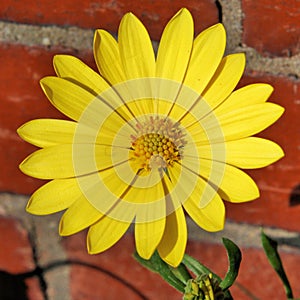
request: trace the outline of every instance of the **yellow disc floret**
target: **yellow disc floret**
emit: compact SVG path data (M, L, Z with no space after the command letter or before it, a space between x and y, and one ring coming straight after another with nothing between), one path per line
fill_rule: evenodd
M139 165L140 169L143 169L147 171L155 169L165 169L174 165L174 163L180 161L182 155L182 151L184 143L183 135L179 125L174 123L167 119L163 119L150 117L149 121L148 121L143 124L137 124L138 134L137 136L132 136L132 141L130 149L130 158L134 160Z
M178 149L170 139L156 133L150 133L141 136L134 141L131 148L133 152L132 157L138 160L141 164L141 168L148 170L156 168L165 168L173 165L175 161L180 161L180 154Z

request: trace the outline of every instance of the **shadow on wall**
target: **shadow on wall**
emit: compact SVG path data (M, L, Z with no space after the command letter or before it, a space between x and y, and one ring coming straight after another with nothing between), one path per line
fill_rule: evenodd
M0 271L0 299L7 300L17 300L15 299L24 300L29 300L27 296L27 287L23 277L18 275L14 275L4 271Z
M295 186L291 193L290 198L290 206L293 206L300 205L300 184L296 186Z
M78 265L84 267L93 269L106 275L110 277L119 282L132 291L143 300L148 300L148 298L132 285L122 278L111 272L100 267L95 266L84 262L73 260L68 260L64 261L60 261L54 262L50 264L43 268L38 267L34 270L29 272L17 274L12 274L6 271L0 270L0 300L29 300L27 293L27 288L25 280L32 277L38 277L40 284L41 290L43 294L44 300L48 300L47 291L47 285L44 279L44 273L50 271L55 268L70 265Z

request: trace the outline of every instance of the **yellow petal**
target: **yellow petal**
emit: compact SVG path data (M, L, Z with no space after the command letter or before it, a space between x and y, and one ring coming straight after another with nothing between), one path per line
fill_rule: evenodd
M94 55L96 62L98 68L101 75L112 85L119 83L126 80L125 74L124 74L123 70L119 51L118 44L114 38L114 37L110 35L107 31L103 30L96 30L94 37Z
M284 113L284 109L275 103L267 103L252 105L223 114L218 115L218 112L212 114L201 120L201 125L204 130L198 134L196 139L200 145L202 140L205 145L209 139L209 143L218 143L218 142L234 140L244 138L255 134L265 129L272 124Z
M121 97L121 93L117 93L114 89L110 87L106 80L78 59L72 56L66 55L56 55L54 58L54 63L55 69L58 75L59 76L70 81L83 88L95 96L113 110L120 105L124 103ZM128 113L126 108L125 112L120 112L124 119ZM124 88L120 88L122 93L123 90L124 92ZM94 102L98 104L98 100ZM94 108L90 109L93 110Z
M227 200L231 202L244 202L253 200L259 197L259 191L256 184L251 177L244 172L233 166L219 162L202 159L200 159L200 175L211 183L215 187L220 190L217 192L221 195L222 199Z
M251 169L264 167L273 163L283 157L284 153L280 146L275 143L271 141L260 138L253 137L249 137L243 139L230 141L223 143L219 143L204 145L198 147L198 151L202 158L224 162L237 167L245 169Z
M241 53L233 54L224 57L222 60L214 75L209 83L206 87L202 94L202 97L212 110L227 98L233 90L239 81L243 73L245 66L245 55Z
M185 252L187 240L187 229L185 217L183 211L184 210L180 207L168 216L167 215L166 221L166 225L165 229L164 234L160 243L159 244L157 249L160 256L165 262L174 267L178 266L182 260Z
M87 198L82 194L68 209L63 215L60 221L59 230L59 235L64 236L71 235L80 231L88 227L100 219L104 215L93 206L89 202Z
M219 115L227 113L231 111L239 109L244 107L253 105L263 103L268 99L274 89L270 84L257 83L255 84L247 85L233 92L220 106L215 109L215 111Z
M94 95L84 89L73 83L64 79L55 77L45 77L40 81L42 89L52 104L59 110L67 116L74 120L78 121L89 104L95 99Z
M51 214L65 209L71 206L75 201L81 194L81 192L76 182L76 179L62 179L60 180L55 180L51 181L44 185L34 192L29 201L27 205L26 210L30 213L38 215L42 215Z
M66 178L74 176L74 170L72 156L72 145L70 144L68 145L61 145L49 147L35 151L24 160L19 166L22 172L30 176L37 178L43 179Z
M141 165L135 166L134 164L130 165L127 163L115 165L113 169L106 170L100 173L102 179L107 188L119 197L123 194L122 199L128 203L141 203L140 217L140 223L142 216L150 218L143 221L148 221L158 219L162 216L165 216L165 208L162 204L163 201L156 201L160 199L164 199L165 193L162 187L161 181L161 177L158 171L154 171L146 174L137 175L137 171ZM144 211L142 207L147 204L146 208L155 207L155 211ZM136 168L137 170L133 170L132 168Z
M171 180L165 180L166 184L174 203L181 203L197 224L206 230L211 231L217 231L223 229L224 225L225 211L223 203L215 188L211 185L199 175L199 161L196 163L197 157L189 158L185 157L182 161L182 165L181 167L177 164L170 168L170 176ZM200 170L202 170L202 162L200 159ZM221 170L221 168L217 168L217 172ZM219 181L219 183L223 177L219 177ZM177 178L177 182L173 179Z
M165 228L165 224L166 220L164 218L150 222L143 222L148 217L142 216L138 214L136 218L135 231L135 238L136 248L139 255L145 259L150 259L162 238ZM143 213L148 213L145 209ZM141 217L141 222L138 221Z
M215 189L211 187L209 183L204 180L200 177L198 177L196 186L187 200L183 204L184 208L196 224L207 231L213 232L222 230L224 228L225 216L225 208L223 202ZM206 205L200 208L201 203L205 203Z
M192 49L193 37L194 32L193 29L193 20L191 15L187 9L181 9L168 23L163 32L159 46L158 50L156 66L156 76L158 77L167 78L178 82L182 82L186 72Z
M273 163L283 157L284 153L280 146L273 142L262 138L252 137L234 141L226 142L226 162L237 167L247 169L259 168L267 166Z
M119 48L121 60L123 64L124 69L127 79L131 79L145 77L153 77L155 74L155 60L154 53L151 41L147 31L143 25L138 18L131 13L128 13L122 18L119 29L119 33L118 37L119 41Z
M66 79L82 87L96 96L104 91L109 88L109 85L102 77L76 57L68 55L56 55L53 61L55 70L58 76L62 78Z
M46 95L52 104L59 110L72 119L80 122L99 131L100 124L115 110L115 108L123 104L122 100L118 97L113 89L109 89L103 94L102 92L101 97L96 97L91 93L70 81L61 78L53 77L46 77L41 80L41 85ZM119 113L115 113L115 118L118 118L124 123L127 114L122 111L123 114Z
M222 24L217 24L210 27L199 34L194 41L192 53L186 76L184 82L184 84L195 90L200 95L208 83L219 65L224 53L226 42L226 35L225 30Z
M65 178L84 175L84 174L88 174L111 167L113 164L109 151L110 147L105 145L81 144L62 144L38 150L27 157L20 165L21 171L30 176L37 178L44 179ZM117 159L115 163L120 163Z
M111 218L107 216L105 216L98 221L98 222L91 226L88 232L87 241L87 246L89 254L94 254L102 252L113 246L125 233L129 227L131 223L129 222L122 222Z
M70 144L74 142L74 134L76 130L77 123L71 121L51 119L37 119L28 122L22 125L17 131L21 138L30 143L36 146L41 147L47 147L56 145L61 144ZM86 142L90 142L95 135L95 132L89 128L81 124L81 129L79 135L76 140L79 141L79 139L82 143Z
M153 170L152 174L137 175L128 163L116 165L112 168L107 169L99 173L101 181L99 183L99 178L96 178L96 183L102 184L102 195L104 198L99 204L99 209L102 211L107 211L114 202L118 201L118 207L123 208L118 210L113 210L109 212L110 217L127 222L128 221L128 216L124 215L124 211L135 211L138 216L138 223L146 222L151 222L162 218L166 216L165 198L165 194L162 188L161 179L159 172ZM97 199L93 202L97 203Z
M127 176L131 176L130 172L123 173L125 172L118 173L123 170L117 168L121 165L125 166L124 170L131 167L125 164L121 164L112 168L108 168L98 173L89 174L88 176L81 176L77 178L81 189L85 194L89 200L97 209L111 218L126 222L131 222L133 217L137 211L139 202L141 207L145 207L145 201L147 204L147 199L143 198L139 199L139 195L131 194L137 198L127 199L127 196L133 188L130 184L134 182L135 175L133 175L133 179Z

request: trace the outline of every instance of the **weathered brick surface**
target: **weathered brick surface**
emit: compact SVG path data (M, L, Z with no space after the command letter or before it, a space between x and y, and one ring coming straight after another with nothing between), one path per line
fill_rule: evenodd
M32 258L32 249L28 239L28 235L26 230L22 227L21 223L17 221L12 218L0 217L1 244L0 251L0 261L1 269L13 273L19 273L26 272L31 270L35 268Z
M72 265L71 270L71 294L73 300L105 299L112 300L117 299L121 294L124 299L129 299L136 300L141 299L141 293L148 299L181 299L181 294L164 282L158 275L146 270L137 263L132 257L134 250L134 243L131 235L125 235L116 245L100 255L88 255L86 250L85 233L80 233L64 239L64 242L67 254L70 259L84 262L97 268L93 269L87 266ZM135 292L132 287L136 288Z
M117 32L118 25L122 17L125 13L130 11L137 15L149 29L152 38L157 39L160 37L163 27L167 22L178 10L184 6L190 9L196 21L195 28L196 32L200 32L203 29L218 22L218 10L214 0L192 0L185 3L179 0L154 1L148 0L142 2L130 0L113 1L109 0L99 1L90 0L86 1L73 0L37 1L31 0L26 2L26 7L22 1L6 0L0 7L0 19L31 24L46 24L73 25L86 28L102 28L113 32Z
M21 274L35 270L35 264L33 260L33 254L31 245L28 239L28 233L23 227L21 223L12 218L0 217L0 295L0 299L6 300L7 299L26 299L26 294L29 300L42 300L43 298L37 278L33 277L29 278L24 281L19 277L17 277L17 274Z
M120 294L126 299L142 299L126 285L124 281L131 284L149 300L160 299L170 299L179 300L183 298L177 291L165 284L160 277L141 267L131 256L134 250L134 243L131 235L127 234L112 248L108 251L98 255L91 256L86 253L85 246L85 234L81 233L65 239L64 243L69 257L92 265L99 268L92 271L88 266L73 266L71 270L71 292L74 300L89 299L102 299L115 300ZM249 297L243 289L246 288L258 299L285 299L284 294L284 290L274 271L269 264L262 249L252 249L242 248L243 258L240 271L240 275L235 286L231 289L234 299L241 299L246 300L254 299ZM198 259L209 267L213 271L223 278L227 270L227 258L225 248L219 245L190 241L187 249L187 253ZM300 259L299 254L283 253L282 257L284 265L292 286L296 295L300 295L300 289L298 283L297 274L300 270ZM105 272L107 271L111 272L116 275L119 279L113 278Z
M300 8L299 1L295 0L283 1L285 0L275 0L271 1L267 0L254 1L250 0L242 0L242 6L244 14L243 29L243 41L246 45L254 48L261 53L268 55L288 56L299 53L300 41Z
M260 199L249 203L234 205L235 204L228 205L228 217L243 222L246 220L252 223L276 226L292 230L300 231L299 217L300 211L300 204L291 206L290 199L293 190L300 182L299 178L300 158L300 139L299 122L300 106L299 102L300 92L300 83L296 80L286 78L248 72L248 74L242 79L241 85L256 82L264 82L272 84L275 90L271 96L269 101L279 104L285 108L285 112L279 121L261 133L260 136L270 139L281 145L285 152L285 157L274 164L266 168L248 171L253 177L260 187L261 195Z

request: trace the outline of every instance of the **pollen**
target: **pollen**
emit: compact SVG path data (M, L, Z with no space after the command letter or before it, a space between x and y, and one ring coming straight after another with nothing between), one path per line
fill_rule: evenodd
M171 121L167 119L162 119L150 117L149 121L137 125L138 132L138 136L132 136L132 141L130 149L130 158L139 164L139 168L149 171L155 169L165 169L173 166L175 162L179 162L182 158L184 143L185 145L184 136L178 124L175 124Z

